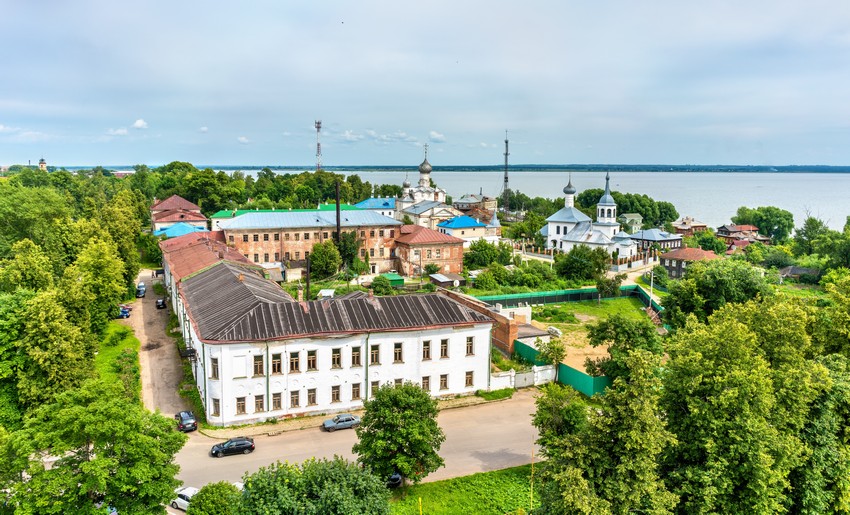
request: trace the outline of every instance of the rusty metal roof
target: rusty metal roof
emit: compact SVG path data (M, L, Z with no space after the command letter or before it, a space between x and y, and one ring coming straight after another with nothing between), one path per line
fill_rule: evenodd
M210 343L220 343L276 340L310 336L358 333L378 331L385 332L415 330L435 327L492 323L492 319L440 294L424 294L377 297L361 296L305 302L295 302L277 285L235 264L222 262L183 281L180 290L186 301L188 313L201 339Z

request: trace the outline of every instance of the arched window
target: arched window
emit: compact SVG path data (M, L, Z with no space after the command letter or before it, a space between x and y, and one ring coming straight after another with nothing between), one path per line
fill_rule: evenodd
M612 209L609 208L607 211L607 217L610 218L612 217Z

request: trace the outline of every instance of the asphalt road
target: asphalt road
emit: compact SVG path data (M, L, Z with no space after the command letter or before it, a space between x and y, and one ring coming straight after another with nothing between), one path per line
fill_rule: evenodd
M533 447L535 456L539 453L534 443L538 433L531 423L531 417L534 412L534 389L517 391L512 399L473 406L442 411L437 419L447 438L439 452L445 461L445 466L427 477L425 481L434 481L531 463ZM212 481L239 481L246 472L253 472L278 460L299 463L311 457L332 458L335 454L354 461L351 449L356 440L355 430L345 430L327 434L317 429L306 429L273 436L255 436L256 451L252 454L213 458L208 455L210 447L218 441L195 432L189 434L190 439L175 459L182 469L178 475L185 485L200 487Z

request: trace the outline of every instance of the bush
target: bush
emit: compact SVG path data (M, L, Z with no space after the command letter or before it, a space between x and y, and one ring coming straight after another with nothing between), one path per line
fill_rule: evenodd
M503 399L511 398L516 389L512 388L504 388L498 390L488 391L480 390L476 392L476 395L486 400L491 401Z

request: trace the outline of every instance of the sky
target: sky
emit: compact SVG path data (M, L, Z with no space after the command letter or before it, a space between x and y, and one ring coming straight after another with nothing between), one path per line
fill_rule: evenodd
M0 165L35 163L42 157L52 166L159 165L178 160L200 165L316 166L316 120L320 120L323 165L419 165L427 143L429 160L434 166L502 164L506 129L512 164L663 164L850 165L850 3L839 1L575 1L432 0L427 2L353 1L228 1L0 0Z

